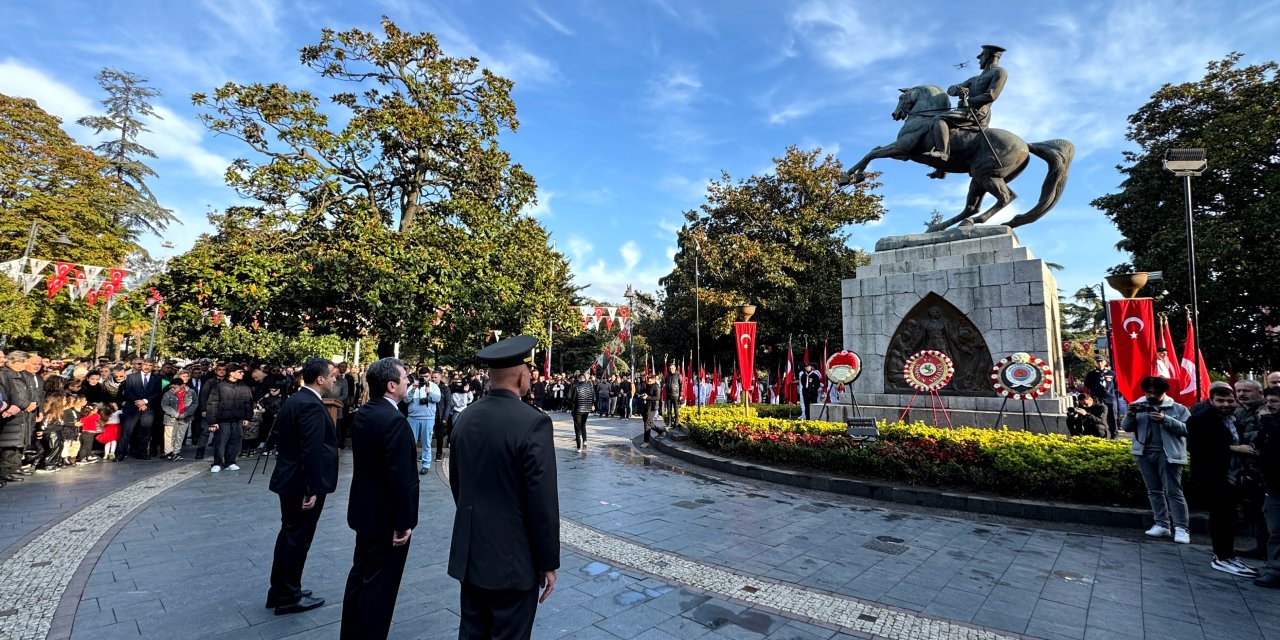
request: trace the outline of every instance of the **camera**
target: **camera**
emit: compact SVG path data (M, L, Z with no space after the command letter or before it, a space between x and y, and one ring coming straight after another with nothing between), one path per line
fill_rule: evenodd
M1158 412L1160 411L1160 407L1150 405L1150 404L1141 403L1137 404L1131 404L1129 407L1129 413L1147 413Z
M430 400L429 398L419 398L418 400L418 404L421 405L429 405L431 401Z

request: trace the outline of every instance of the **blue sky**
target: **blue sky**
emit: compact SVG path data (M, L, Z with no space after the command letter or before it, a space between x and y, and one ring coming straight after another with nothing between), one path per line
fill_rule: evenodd
M850 165L873 146L892 141L900 124L889 119L900 87L927 84L946 86L976 73L975 56L985 42L1005 46L1009 83L993 110L993 126L1010 130L1030 141L1061 137L1074 141L1078 153L1062 203L1039 223L1020 229L1019 237L1038 257L1065 265L1057 280L1064 292L1101 279L1104 269L1123 260L1115 229L1088 201L1116 189L1126 118L1162 84L1202 78L1205 63L1241 50L1247 63L1280 58L1280 2L1118 2L970 4L810 1L776 2L640 0L535 2L378 0L358 3L281 0L32 2L0 0L7 35L0 43L0 92L34 98L84 144L94 142L73 120L99 110L95 73L105 65L140 73L165 93L155 104L163 117L143 141L157 152L154 192L184 220L167 235L183 251L208 227L206 213L237 201L220 176L230 160L246 152L234 140L212 137L195 119L189 96L227 82L282 82L299 89L313 86L315 79L297 63L297 49L315 42L322 27L375 29L383 13L405 30L434 32L449 55L477 55L484 66L513 79L521 128L501 142L538 180L540 202L528 212L546 224L588 294L618 302L628 283L650 291L670 268L682 212L701 204L706 183L724 170L736 178L767 170L788 145L823 148ZM881 236L918 232L934 208L949 216L962 208L967 177L927 180L924 166L878 160L888 214L881 223L854 228L852 244L870 249ZM1012 187L1023 196L995 222L1031 206L1044 174L1043 163L1035 162Z

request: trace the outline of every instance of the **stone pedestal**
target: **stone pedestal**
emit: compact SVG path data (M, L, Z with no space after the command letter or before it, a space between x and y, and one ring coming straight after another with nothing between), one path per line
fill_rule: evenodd
M930 294L935 294L964 314L983 337L993 362L1019 351L1045 358L1054 371L1054 389L1036 401L1050 431L1066 433L1065 413L1070 401L1064 396L1065 384L1060 335L1060 314L1055 281L1044 261L1035 258L1008 227L980 227L880 240L868 266L858 268L856 278L842 280L843 347L861 355L865 368L853 387L864 415L896 420L912 396L886 385L885 364L891 341L905 317ZM956 426L992 427L1004 398L991 396L946 395L942 397ZM1002 424L1015 429L1042 430L1035 405L1027 402L1028 420L1023 424L1021 402L1010 400ZM928 395L917 397L908 418L934 422ZM840 419L847 409L831 405L831 418Z

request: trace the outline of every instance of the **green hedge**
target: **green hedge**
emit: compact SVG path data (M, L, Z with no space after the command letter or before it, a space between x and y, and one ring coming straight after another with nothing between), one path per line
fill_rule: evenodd
M1126 441L974 428L940 429L918 423L880 423L880 441L857 443L845 435L845 426L840 423L792 420L762 416L754 405L749 417L738 407L704 407L701 415L684 408L681 418L689 427L692 441L710 451L766 463L810 468L841 475L874 478L951 490L968 490L1015 497L1109 505L1146 506L1145 487Z

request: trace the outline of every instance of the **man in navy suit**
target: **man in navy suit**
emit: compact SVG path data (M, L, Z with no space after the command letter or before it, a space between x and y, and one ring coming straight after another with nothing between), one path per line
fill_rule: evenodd
M124 461L131 452L141 459L149 459L148 448L153 425L163 392L162 376L154 372L155 361L150 359L142 361L140 370L128 375L119 391L122 403L119 441L115 461ZM136 441L132 440L136 434Z
M367 377L370 400L356 412L351 431L353 469L347 523L357 533L353 564L347 580L342 613L341 638L345 640L372 640L387 637L407 556L411 534L418 523L419 479L414 436L407 420L397 407L408 391L408 376L403 363L394 358L382 358L368 368Z
M280 615L305 611L324 605L324 599L311 597L311 591L301 590L301 579L307 556L327 494L336 490L338 470L337 434L335 425L323 404L322 396L332 386L337 375L331 362L320 358L306 360L301 372L304 386L285 401L276 420L278 454L269 489L279 495L282 525L277 538L266 605Z

